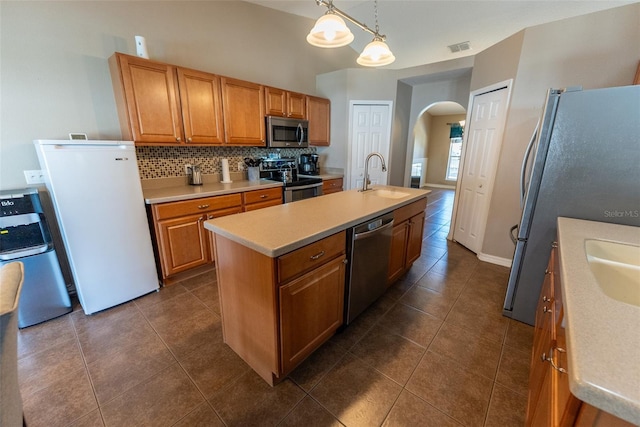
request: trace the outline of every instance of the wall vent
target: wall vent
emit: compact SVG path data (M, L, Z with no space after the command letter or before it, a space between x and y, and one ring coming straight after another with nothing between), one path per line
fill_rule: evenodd
M447 46L451 52L451 53L455 53L471 49L469 41L465 41Z

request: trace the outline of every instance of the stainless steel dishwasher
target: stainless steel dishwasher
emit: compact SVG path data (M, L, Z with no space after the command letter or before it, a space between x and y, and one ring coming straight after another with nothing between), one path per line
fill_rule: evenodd
M351 228L348 233L349 273L348 271L345 304L345 324L349 324L371 304L385 292L387 285L388 265L391 245L393 221L393 212L391 212Z

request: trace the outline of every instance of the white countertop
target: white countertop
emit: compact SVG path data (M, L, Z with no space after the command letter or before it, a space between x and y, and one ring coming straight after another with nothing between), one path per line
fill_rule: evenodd
M374 190L362 193L356 190L345 191L248 212L227 216L206 221L205 228L230 239L270 257L277 257L345 229L351 227L425 197L431 191L410 188L387 186L373 186ZM400 192L408 194L400 198L386 198L375 195L377 189Z
M583 401L635 424L640 424L640 307L618 301L606 295L600 288L588 264L585 249L585 240L590 239L604 240L636 245L640 245L640 227L635 227L558 217L558 235L560 267L566 326L569 383L571 392Z
M206 182L202 185L191 185L185 184L156 188L143 188L143 195L146 204L153 204L178 201L186 200L203 197L215 196L262 189L276 187L282 187L283 183L278 181L264 180L257 181L239 180L228 184L224 184L220 182Z

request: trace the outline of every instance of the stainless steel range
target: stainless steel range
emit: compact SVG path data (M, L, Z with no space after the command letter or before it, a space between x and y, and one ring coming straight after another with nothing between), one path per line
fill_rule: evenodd
M275 159L263 158L260 167L260 177L280 181L284 183L284 202L287 203L305 199L322 195L322 179L319 177L306 177L298 176L298 169L295 158L285 158Z

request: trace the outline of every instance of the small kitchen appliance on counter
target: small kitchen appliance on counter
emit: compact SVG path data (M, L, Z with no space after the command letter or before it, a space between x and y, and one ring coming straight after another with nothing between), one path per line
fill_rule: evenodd
M274 159L264 158L260 164L260 177L273 180L282 181L284 185L284 202L286 203L322 195L322 179L318 177L303 177L298 175L298 169L295 158L286 158Z
M18 310L18 327L25 328L60 316L72 311L70 299L61 270L48 225L42 208L38 189L0 190L0 265L20 260L24 265L24 280Z
M317 154L301 154L299 158L298 167L298 172L303 175L319 175L319 167L318 163L319 157Z
M199 165L190 165L192 166L187 166L188 174L188 181L189 185L201 185L203 184L201 166Z

